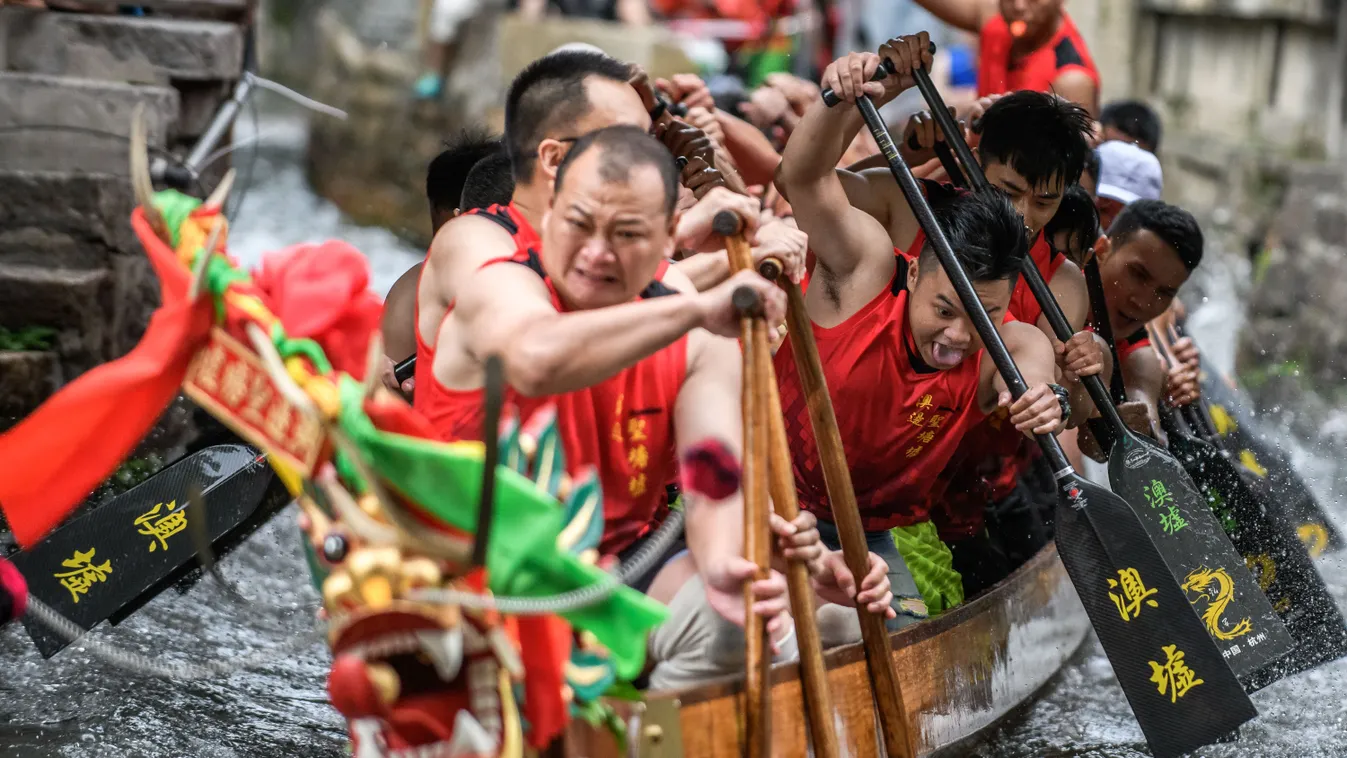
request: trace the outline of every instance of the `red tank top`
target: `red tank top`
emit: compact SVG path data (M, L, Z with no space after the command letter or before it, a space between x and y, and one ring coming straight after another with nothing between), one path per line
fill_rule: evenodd
M604 495L605 527L600 549L605 554L617 554L664 521L668 511L665 484L672 479L676 459L673 410L686 373L686 336L594 386L561 395L526 397L507 386L504 400L523 420L550 403L556 408L558 427L571 473L590 466L598 471ZM430 369L430 362L419 357L415 407L446 441L481 440L483 429L483 390L454 390L443 386ZM545 280L557 310L564 310L553 285L544 272L534 246L521 247L514 256L488 261L484 266L507 263L527 266ZM514 230L502 223L517 241L538 238L514 208L493 206L482 213L493 220L514 222ZM677 293L657 279L640 294L641 299ZM668 266L661 264L657 276L662 277Z
M834 328L813 327L823 369L835 410L864 527L868 532L915 524L927 519L927 495L937 473L944 467L967 428L982 418L976 397L983 350L950 370L936 370L926 366L915 349L906 319L908 302L906 261L900 254L892 283L861 310ZM791 443L793 469L801 506L828 521L832 519L817 448L790 342L786 341L774 357L786 427Z
M997 12L980 30L978 90L979 97L1021 90L1049 92L1054 81L1063 73L1070 70L1080 70L1088 74L1094 83L1097 91L1100 85L1100 77L1084 41L1067 13L1063 10L1057 31L1045 45L1012 63L1010 57L1014 39L1003 16Z

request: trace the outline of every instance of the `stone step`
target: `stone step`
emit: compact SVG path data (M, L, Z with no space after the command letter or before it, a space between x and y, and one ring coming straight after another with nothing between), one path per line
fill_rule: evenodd
M0 432L9 428L35 409L61 385L61 373L57 354L53 352L22 351L18 352L0 352Z
M80 268L102 268L108 266L112 256L144 256L130 226L129 217L134 204L134 195L127 175L89 174L80 170L61 172L32 172L0 170L0 264L34 264Z
M179 96L175 88L153 85L139 85L28 73L0 72L0 151L5 169L32 171L68 170L125 175L128 171L128 141L132 114L138 102L145 104L148 141L151 146L165 146L174 133L179 109Z
M7 67L12 71L140 83L167 84L171 81L213 81L237 79L243 64L243 34L239 26L227 22L39 12L14 15L8 22Z
M78 373L102 361L110 335L114 296L113 277L109 270L76 270L0 263L0 326L16 329L31 326L53 327L59 331L57 350L62 356L63 364L72 365Z

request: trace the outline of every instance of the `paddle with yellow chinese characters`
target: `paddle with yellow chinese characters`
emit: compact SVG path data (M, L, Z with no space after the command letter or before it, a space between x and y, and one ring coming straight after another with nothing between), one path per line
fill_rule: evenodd
M1171 451L1187 470L1265 592L1297 644L1288 655L1241 678L1249 692L1259 689L1277 680L1347 655L1347 626L1305 548L1285 514L1251 489L1225 455L1210 443L1192 434L1176 417L1175 409L1163 408L1160 414ZM1153 346L1167 370L1175 363L1166 329L1153 323L1146 326ZM1219 596L1219 585L1214 582L1201 590L1211 596ZM1185 405L1190 414L1196 409Z
M814 593L807 564L792 560L787 566L786 577L798 643L807 723L814 754L818 758L837 758L840 753L834 722L833 707L815 612ZM745 393L752 392L755 407L761 405L766 421L766 475L772 504L776 514L787 521L793 521L799 513L789 449L765 323L759 319L762 328L754 327L750 342L745 342L745 356L752 355L752 375L744 374ZM742 220L731 211L723 211L713 219L713 230L725 238L731 271L735 273L753 268L752 250L742 235ZM779 274L780 262L770 259L763 264Z
M1176 757L1222 737L1256 715L1256 710L1195 612L1136 513L1121 498L1083 479L1073 470L1054 436L1038 436L1036 440L1055 473L1058 495L1055 519L1057 549L1151 749L1156 758ZM887 128L870 98L862 96L855 103L880 149L995 365L1015 397L1027 391L1025 382L957 259L914 177L900 157Z
M1314 559L1341 549L1347 542L1325 513L1318 499L1298 473L1284 448L1249 409L1251 403L1235 383L1211 365L1203 353L1199 375L1202 394L1197 410L1200 422L1210 425L1213 432L1212 443L1226 449L1246 482L1269 503L1281 509L1296 527L1297 534ZM1183 325L1176 323L1172 325L1179 337L1183 336Z
M188 509L188 491L198 487L206 506L203 527L216 552L250 523L259 525L290 501L259 451L244 444L224 444L203 449L177 461L130 490L60 526L39 543L12 557L15 565L28 580L32 595L87 631L105 620L119 621L196 567L198 551L189 534L199 516ZM29 632L43 657L51 657L70 643L35 620L24 618Z
M1090 423L1107 428L1107 434L1096 436L1109 440L1109 477L1112 489L1131 506L1179 583L1184 588L1237 677L1245 677L1287 654L1296 645L1255 578L1179 462L1158 444L1126 427L1101 379L1096 375L1081 380L1103 417ZM925 70L917 69L912 74L946 140L962 164L974 192L994 191ZM1074 332L1034 262L1026 256L1021 273L1058 340L1068 341ZM1258 553L1272 552L1277 546L1260 543L1267 538L1260 535Z

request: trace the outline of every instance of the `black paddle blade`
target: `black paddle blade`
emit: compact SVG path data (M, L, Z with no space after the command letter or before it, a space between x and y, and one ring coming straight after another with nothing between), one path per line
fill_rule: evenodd
M1178 461L1165 450L1128 430L1112 447L1109 458L1109 476L1113 491L1130 505L1214 639L1237 676L1247 676L1289 652L1294 646L1293 640L1226 535Z
M1202 393L1221 441L1237 463L1238 469L1255 491L1264 496L1266 503L1283 511L1313 558L1342 549L1347 542L1323 510L1317 499L1293 467L1289 459L1250 411L1248 403L1239 390L1223 381L1218 373L1204 362L1200 375Z
M1248 487L1230 461L1212 445L1175 427L1168 435L1171 449L1198 487L1295 642L1295 647L1289 654L1241 679L1250 693L1290 675L1347 655L1347 626L1310 557L1287 518L1278 509L1265 507L1260 497Z
M27 579L31 594L86 630L119 612L194 558L196 552L187 530L186 494L192 482L199 486L208 505L208 533L212 539L222 536L252 515L274 474L255 449L244 445L217 445L185 457L124 494L55 530L43 542L11 558ZM24 623L42 655L49 658L70 643L39 623L25 618Z
M1059 480L1055 541L1064 564L1154 756L1169 758L1215 742L1258 713L1181 589L1171 580L1168 566L1135 513L1121 498L1071 472Z

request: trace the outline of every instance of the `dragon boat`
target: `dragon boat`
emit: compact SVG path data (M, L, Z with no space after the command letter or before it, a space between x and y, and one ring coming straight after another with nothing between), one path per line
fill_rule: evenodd
M6 510L19 541L28 548L69 514L84 486L105 476L136 443L179 389L262 453L299 505L299 526L334 658L328 683L331 704L347 719L354 758L513 758L525 756L730 756L742 754L745 713L742 676L675 692L638 692L648 635L666 616L665 608L623 584L597 561L603 520L603 494L594 470L568 471L551 409L522 420L490 400L493 377L488 375L487 443L442 443L402 399L379 386L378 302L367 292L368 270L364 257L344 242L296 246L267 257L256 271L243 271L226 253L226 224L217 204L150 187L142 121L133 123L132 173L138 204L130 221L160 279L163 304L137 350L74 381L25 422L36 428L65 417L72 446L99 436L101 453L53 498L8 501ZM890 650L906 693L904 717L923 756L964 743L1032 699L1080 647L1089 623L1052 545L997 585L962 607L889 636ZM827 651L825 662L836 730L848 756L883 755L864 651L860 644ZM787 663L771 669L772 756L810 755L799 664ZM125 411L128 398L135 400L135 420L112 430L101 425L102 411Z

